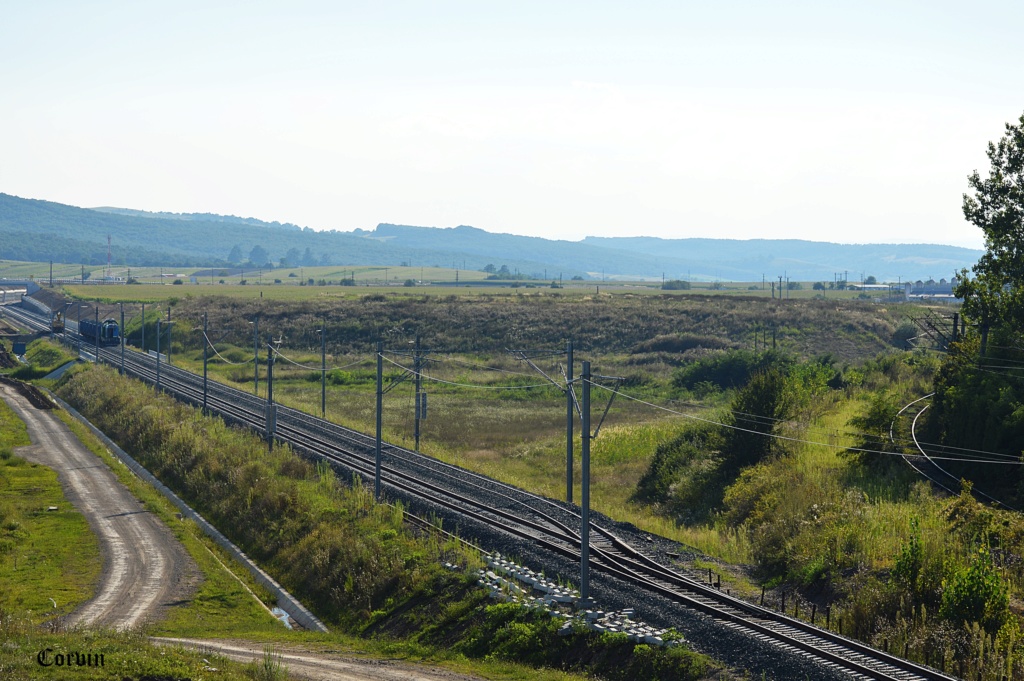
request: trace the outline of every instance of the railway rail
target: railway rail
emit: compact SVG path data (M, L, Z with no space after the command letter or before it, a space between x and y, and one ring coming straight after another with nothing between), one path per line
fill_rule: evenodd
M718 623L816 663L843 677L896 681L953 679L933 668L911 662L804 621L739 599L655 560L608 529L592 521L591 568L708 616ZM381 482L391 495L409 500L420 500L574 561L580 561L580 516L577 509L391 444L382 450ZM193 405L205 407L228 421L266 433L269 406L266 400L213 381L207 382L205 394L202 377L161 362L158 369L156 358L134 351L123 352L123 371ZM290 408L275 404L274 438L308 455L323 459L355 476L373 479L375 438ZM122 359L120 348L101 348L97 350L98 361L121 367Z
M905 405L897 414L890 427L890 442L898 445L895 434L895 428L897 420L906 413L908 417L913 413L910 430L911 440L916 454L903 453L902 458L913 470L939 488L954 496L960 494L960 477L948 471L922 446L917 436L918 421L931 405L925 404L914 410L917 405L933 397L935 393L929 393ZM977 499L1010 510L1015 510L998 499L972 486L971 493Z

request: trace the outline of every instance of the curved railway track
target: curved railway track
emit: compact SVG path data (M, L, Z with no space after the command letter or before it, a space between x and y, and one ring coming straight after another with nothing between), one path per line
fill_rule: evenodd
M816 662L829 670L852 678L901 681L951 679L937 670L898 657L800 620L736 598L663 564L619 538L612 530L592 522L591 563L593 569L703 613L727 627ZM574 561L580 561L580 515L574 508L391 444L382 450L381 482L392 496L423 501ZM373 479L375 439L370 436L277 404L275 438L308 455L325 460L351 474ZM268 408L266 400L213 381L208 381L205 401L207 409L234 423L266 433ZM159 388L197 407L204 404L202 377L161 362ZM156 358L133 351L124 352L124 372L152 384L157 384ZM120 348L100 348L98 361L121 366Z
M949 472L925 449L919 441L916 432L920 417L925 413L930 406L926 404L919 408L914 414L911 421L910 433L913 446L917 454L903 454L902 458L913 470L939 488L954 496L959 495L961 490L960 477ZM890 439L893 444L898 444L895 435L895 425L897 420L916 405L934 396L933 392L906 404L897 414L890 428ZM992 496L982 491L972 487L971 492L974 497L980 501L984 501L1008 510L1018 510L1009 506Z

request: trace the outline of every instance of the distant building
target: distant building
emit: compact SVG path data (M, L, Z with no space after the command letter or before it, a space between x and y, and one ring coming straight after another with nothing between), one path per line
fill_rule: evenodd
M953 289L957 283L955 277L951 282L942 279L938 282L931 280L927 282L918 281L914 282L907 282L903 285L904 297L907 300L929 301L950 303L961 302L953 293Z

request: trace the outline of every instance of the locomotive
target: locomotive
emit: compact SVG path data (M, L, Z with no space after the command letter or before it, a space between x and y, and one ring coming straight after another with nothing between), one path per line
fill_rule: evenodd
M81 320L79 323L79 333L83 341L102 346L117 346L121 343L119 326L114 319L108 318L98 324L94 321L90 320Z

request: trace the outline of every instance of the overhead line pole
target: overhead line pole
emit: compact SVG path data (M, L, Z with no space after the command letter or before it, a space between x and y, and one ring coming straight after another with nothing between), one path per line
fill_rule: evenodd
M208 372L207 368L208 362L208 350L209 342L207 333L208 329L208 317L206 312L204 312L203 327L203 404L202 408L205 415L207 411L208 379Z
M273 370L275 358L274 355L274 348L271 342L267 342L268 355L267 353L268 392L266 414L266 433L268 444L268 448L272 450L276 429L276 409L273 400Z
M321 373L321 404L322 418L326 419L326 343L325 339L326 335L326 320L324 319L322 323L321 332L321 358L322 362Z
M420 337L418 334L415 339L414 362L414 383L415 387L414 410L414 431L415 451L419 452L420 439L421 405L421 352Z
M573 343L571 339L567 342L566 395L566 504L572 504L573 498L573 478L574 474L573 467L574 445L573 437L574 421L574 398L572 390L574 357L573 352Z
M156 361L156 387L158 391L160 387L160 349L161 329L162 319L158 318L157 321L157 345L156 350L157 354Z
M589 598L589 551L590 529L589 511L590 473L590 410L591 370L589 361L583 361L582 388L582 430L581 434L582 446L581 533L581 597L585 600Z
M125 327L124 314L124 305L122 301L120 304L120 341L121 361L120 374L124 376L125 364L125 351L126 339L124 331Z
M254 326L254 394L258 396L258 330L259 314L257 313L255 317Z
M172 347L172 339L171 332L172 334L171 321L171 309L172 308L168 307L167 312L168 334L168 340L167 344L168 352L168 364L171 365L172 363L171 359Z
M376 401L376 438L375 461L375 499L380 502L381 494L381 481L380 477L381 471L382 433L382 409L383 387L383 342L379 340L377 344Z

